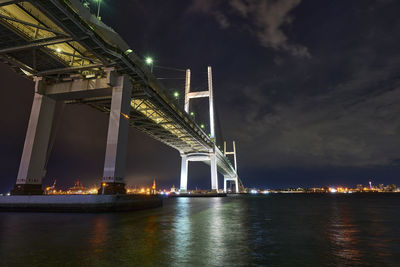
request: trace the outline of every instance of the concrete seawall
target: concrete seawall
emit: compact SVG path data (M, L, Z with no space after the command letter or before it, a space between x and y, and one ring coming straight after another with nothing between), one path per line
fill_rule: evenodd
M201 197L225 197L228 195L225 193L181 193L179 194L172 194L168 197L194 197L192 198Z
M39 212L103 212L126 211L138 210L154 208L162 206L162 199L156 196L136 195L43 195L39 196L4 196L0 197L0 211L16 211Z

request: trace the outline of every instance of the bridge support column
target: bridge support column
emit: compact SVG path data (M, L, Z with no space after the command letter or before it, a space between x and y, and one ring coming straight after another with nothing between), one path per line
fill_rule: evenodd
M216 156L215 154L211 154L210 156L211 174L211 190L214 191L218 191L218 180L217 165Z
M238 177L236 177L235 182L235 186L236 192L238 195L239 191L239 186Z
M185 193L187 192L188 171L188 160L186 155L182 155L181 170L180 187L180 192Z
M230 181L235 183L235 192L238 193L239 193L239 185L238 178L236 177L232 178L228 176L224 176L224 192L227 193L227 182Z
M224 193L227 193L227 180L225 176L224 177Z
M56 105L56 101L38 93L35 93L28 126L21 160L16 183L14 188L11 192L12 195L39 195L43 194L42 185L42 180L46 174L46 163L49 150L49 143L53 122ZM40 81L36 81L36 89Z
M103 177L101 187L98 192L100 194L126 194L124 179L125 173L126 157L128 141L128 135L129 121L125 116L129 115L131 106L130 107L132 89L132 85L127 76L117 77L116 85L113 87L112 92L111 108L110 113L107 139L107 143Z

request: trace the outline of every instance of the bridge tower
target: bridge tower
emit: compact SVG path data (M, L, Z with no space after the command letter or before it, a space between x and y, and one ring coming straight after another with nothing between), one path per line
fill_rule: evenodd
M233 155L234 159L234 165L236 173L237 174L237 162L236 145L234 140L233 142L233 151L231 152L227 152L226 140L225 142L224 140L224 154L225 156L229 155ZM236 194L237 193L239 193L239 183L237 175L235 177L224 176L224 191L226 194L227 190L227 182L230 181L234 181L235 183Z
M107 69L103 77L91 79L85 79L81 77L73 77L68 81L61 81L55 82L47 81L39 77L35 77L35 93L20 165L15 186L11 193L14 195L38 195L43 194L42 185L42 180L45 176L48 159L50 155L52 142L55 137L55 119L56 105L63 104L67 101L72 101L84 98L111 97L111 102L106 151L103 177L101 187L98 193L107 194L125 194L125 188L124 180L129 121L125 117L130 113L131 105L132 85L128 76L121 76L111 69Z
M189 161L210 161L211 173L211 191L218 191L218 183L217 164L215 143L215 129L214 106L213 92L212 73L212 69L209 65L207 69L208 79L208 91L191 92L190 89L191 74L190 69L186 70L185 97L184 109L188 114L190 109L190 100L196 98L201 98L208 97L209 101L210 134L211 140L213 140L214 145L208 154L201 153L191 154L181 154L182 161L181 165L181 169L180 192L187 192L188 169Z

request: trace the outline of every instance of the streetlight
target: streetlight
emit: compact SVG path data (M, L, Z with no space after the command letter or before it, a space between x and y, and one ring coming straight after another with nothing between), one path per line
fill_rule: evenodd
M145 63L148 65L150 65L151 71L152 74L153 70L153 59L150 57L146 57L145 59Z
M199 126L203 129L206 127L204 126L206 125L202 124Z
M173 95L175 99L176 100L178 105L180 104L179 93L178 91L174 91Z

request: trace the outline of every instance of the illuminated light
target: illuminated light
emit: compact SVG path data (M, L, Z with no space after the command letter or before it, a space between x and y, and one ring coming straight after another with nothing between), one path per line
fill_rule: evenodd
M104 188L107 184L106 183L102 183L102 185Z
M252 194L257 194L258 193L257 190L253 189L249 192Z
M147 62L145 63L149 65L153 64L153 59L150 57L146 57L145 62Z
M329 188L329 192L334 193L338 192L337 191L337 189L333 188Z
M176 99L177 98L179 97L179 92L175 91L173 95Z
M62 50L59 48L58 49L57 47L56 52L61 53Z
M133 50L131 49L127 49L125 52L126 56L127 55L133 52Z
M121 115L127 119L131 119L130 118L128 115L121 112Z
M29 72L21 68L20 69L24 74L28 76L32 76L32 73Z
M190 115L193 116L194 116L194 112L190 112Z
M262 193L267 194L271 193L267 190L266 190Z
M187 134L181 130L177 128L176 128L165 119L165 114L160 111L156 112L154 112L157 108L152 104L151 103L146 101L144 102L138 99L131 101L131 106L153 121L157 122L158 123L164 123L160 125L165 129L170 132L174 135L179 137L185 135ZM193 141L185 139L182 139L183 141L192 146L196 146L196 145Z
M206 125L202 124L199 126L203 129L206 127L204 126Z

